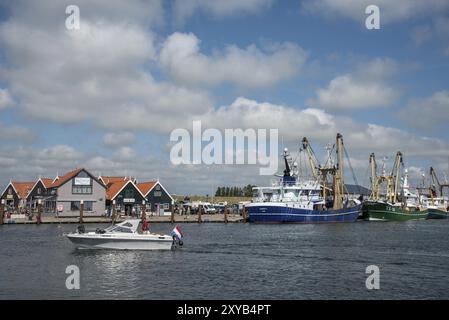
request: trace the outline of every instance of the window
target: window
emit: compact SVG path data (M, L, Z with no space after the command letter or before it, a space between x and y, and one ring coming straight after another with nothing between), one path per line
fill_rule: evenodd
M72 194L92 194L92 186L72 186Z
M113 230L112 228L112 232L130 233L132 233L132 230L130 228L126 228L119 226L115 227Z
M93 211L93 201L84 201L84 211L89 212L89 211ZM71 211L80 211L80 210L81 204L80 206L80 201L72 201L71 204Z
M41 194L41 189L42 188L38 187L37 192L38 196L39 195Z
M168 203L164 203L163 205L163 209L166 210L170 209L169 208L169 204Z
M155 197L161 197L162 193L161 191L155 191L154 194Z

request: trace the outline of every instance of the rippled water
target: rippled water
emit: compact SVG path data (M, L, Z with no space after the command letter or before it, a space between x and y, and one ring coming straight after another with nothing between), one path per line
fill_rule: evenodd
M359 222L351 224L309 225L195 224L179 224L185 235L184 247L178 250L154 252L144 251L116 251L76 250L63 234L73 230L76 225L11 225L0 227L0 299L57 299L81 298L170 299L327 299L417 298L422 299L449 298L449 221L430 221L389 222ZM67 265L78 265L81 273L81 290L67 290L65 286ZM373 264L380 267L380 290L366 290L366 267ZM152 231L169 233L173 226L169 224L151 224ZM88 225L88 228L95 228L101 225Z

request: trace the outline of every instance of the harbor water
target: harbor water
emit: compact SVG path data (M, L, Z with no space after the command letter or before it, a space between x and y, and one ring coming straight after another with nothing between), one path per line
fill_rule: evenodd
M424 221L390 222L362 222L341 224L303 225L269 225L208 223L198 224L179 224L185 236L183 248L170 251L123 251L77 250L63 235L76 229L76 225L10 225L0 227L0 299L362 299L449 299L449 220L429 220ZM66 267L74 264L80 269L80 290L67 290L66 285ZM377 265L380 271L380 289L368 290L365 283L368 276L365 269L370 265ZM153 232L169 233L174 225L162 223L149 225ZM88 228L105 227L105 225L87 225Z

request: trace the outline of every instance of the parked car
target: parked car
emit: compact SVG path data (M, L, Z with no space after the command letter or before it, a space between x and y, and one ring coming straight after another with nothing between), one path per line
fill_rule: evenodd
M217 213L217 212L216 208L211 205L203 205L204 211L207 214L213 214Z

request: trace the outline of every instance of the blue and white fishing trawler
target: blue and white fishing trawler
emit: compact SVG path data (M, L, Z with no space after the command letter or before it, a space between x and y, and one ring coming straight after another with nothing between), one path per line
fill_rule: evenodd
M319 165L314 153L306 138L303 139L300 151L305 153L309 161L312 174L310 178L302 177L297 170L297 162L292 163L287 149L284 150L284 156L285 168L283 176L269 187L253 188L256 193L254 202L245 206L248 211L250 222L259 223L320 223L355 222L361 213L362 207L361 201L357 199L350 199L345 193L345 185L343 179L343 171L342 154L344 149L342 136L338 133L336 145L332 149L336 148L337 162L334 166L331 156L331 152L328 153L328 159L324 168ZM332 180L328 182L328 175L332 176Z

